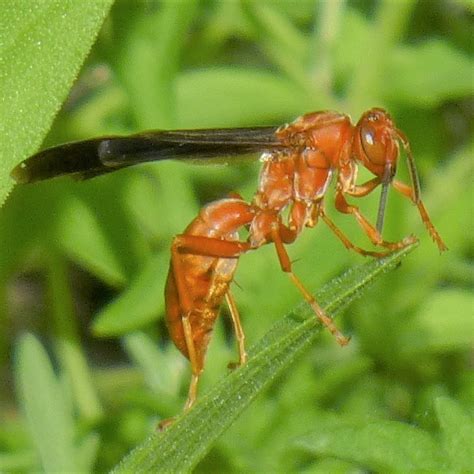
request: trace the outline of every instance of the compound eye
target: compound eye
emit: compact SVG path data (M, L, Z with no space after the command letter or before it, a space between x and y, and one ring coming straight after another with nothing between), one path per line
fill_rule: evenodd
M362 146L368 160L375 164L384 164L386 160L386 149L385 145L377 134L375 129L368 125L361 127L360 132L360 138Z
M369 146L373 146L375 142L375 136L373 130L366 129L362 131L364 143L365 143Z

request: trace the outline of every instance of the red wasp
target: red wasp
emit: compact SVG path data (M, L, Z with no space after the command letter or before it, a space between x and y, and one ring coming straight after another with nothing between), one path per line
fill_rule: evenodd
M207 204L180 235L175 236L171 248L171 260L165 291L167 325L173 342L191 363L192 375L185 411L195 403L199 377L203 370L205 355L213 327L224 299L228 305L237 339L239 351L239 364L244 364L247 357L244 344L244 336L237 307L230 288L240 255L269 243L273 243L282 270L287 273L323 325L327 327L342 347L349 342L337 329L330 318L293 272L292 265L285 246L295 241L305 227L314 227L321 218L346 247L363 255L379 257L389 251L399 249L417 240L412 235L397 242L386 242L381 235L389 185L416 204L424 225L441 252L447 249L431 221L421 199L418 175L407 137L395 126L387 112L378 107L364 113L355 126L348 115L328 111L309 113L298 118L292 123L277 127L168 131L152 131L126 137L103 137L59 146L42 151L21 163L11 173L18 183L28 183L63 175L72 175L80 179L86 179L143 162L167 159L202 158L258 153L263 163L256 192L250 203L235 195ZM336 181L335 206L338 211L352 215L373 244L383 248L382 252L368 251L354 245L325 213L324 198L332 178ZM382 189L376 225L372 225L356 206L347 202L347 197L359 198L367 195L380 185ZM401 145L405 151L411 182L409 186L394 178ZM375 177L362 184L356 183L359 164L369 170ZM248 228L248 239L242 241L238 232Z

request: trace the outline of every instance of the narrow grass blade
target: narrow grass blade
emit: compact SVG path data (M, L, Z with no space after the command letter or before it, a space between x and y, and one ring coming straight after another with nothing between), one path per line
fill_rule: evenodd
M46 472L76 472L78 468L74 440L75 436L73 414L70 406L61 390L61 386L54 372L50 359L39 341L30 333L21 338L18 346L17 355L16 383L24 413L44 470Z
M233 372L201 398L190 412L182 416L169 428L164 432L154 434L127 456L115 469L114 473L143 472L186 472L192 469L206 453L214 442L269 383L283 371L317 339L322 328L307 305L303 304L276 324L249 352L250 358L246 365ZM329 313L333 315L345 308L350 302L361 294L362 290L385 272L397 266L402 258L416 246L416 244L348 271L340 277L333 280L317 294L319 300Z

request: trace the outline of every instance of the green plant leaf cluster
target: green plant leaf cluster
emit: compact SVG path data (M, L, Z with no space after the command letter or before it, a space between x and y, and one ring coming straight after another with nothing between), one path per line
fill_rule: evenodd
M59 1L23 2L4 0L0 18L0 194L0 240L0 472L88 472L119 471L274 472L408 472L469 472L472 468L474 379L468 369L474 334L472 185L472 9L468 2L421 1L329 2L278 0L196 1ZM157 421L181 412L190 372L186 361L169 341L163 320L163 288L168 270L170 242L196 215L202 205L236 190L249 200L256 190L259 164L253 161L207 166L181 162L147 164L81 183L65 179L14 188L10 168L41 147L103 134L126 134L151 129L247 126L284 123L312 110L334 109L356 117L374 105L385 107L409 139L421 177L423 201L450 251L440 256L428 237L414 206L391 192L383 235L390 241L415 233L421 244L394 269L401 254L360 266L361 257L348 253L321 222L288 248L297 275L311 291L330 281L318 294L345 334L352 335L351 345L343 350L310 318L298 292L280 268L271 245L241 257L234 290L251 354L249 365L227 375L227 364L237 356L226 312L215 327L196 408L164 433L156 434ZM368 248L368 241L352 219L334 212L332 190L327 193L327 212L357 245ZM375 219L379 196L372 195L356 202L370 221ZM399 179L409 182L404 160L400 159ZM371 177L361 171L360 182Z
M435 410L440 432L433 435L420 428L402 422L381 420L374 421L345 419L333 414L320 419L315 430L295 440L295 446L312 454L316 457L321 456L338 459L361 465L376 472L411 471L444 472L471 472L474 455L471 442L474 436L474 421L455 401L446 397L438 397L435 402ZM315 462L313 472L319 472L322 466Z

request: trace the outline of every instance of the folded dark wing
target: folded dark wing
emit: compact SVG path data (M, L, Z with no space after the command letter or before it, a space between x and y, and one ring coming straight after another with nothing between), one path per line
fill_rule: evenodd
M11 174L18 183L30 183L69 174L77 179L86 179L144 162L172 159L189 159L202 161L219 158L231 158L235 156L274 150L284 148L275 135L276 127L258 127L252 128L214 129L165 131L152 131L125 137L109 136L65 144L44 150L27 159L14 168Z

